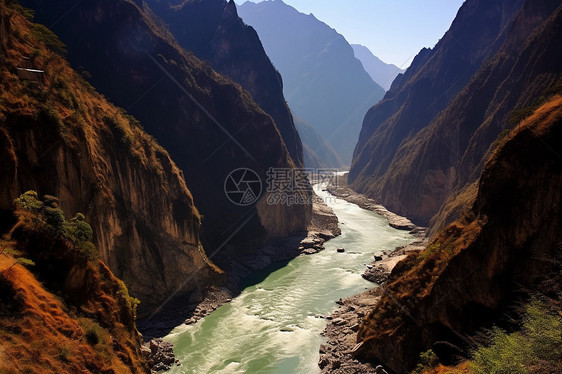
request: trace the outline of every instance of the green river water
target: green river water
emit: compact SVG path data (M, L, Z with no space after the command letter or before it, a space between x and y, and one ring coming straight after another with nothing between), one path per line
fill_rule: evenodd
M245 288L241 294L194 325L179 325L164 339L174 344L174 351L182 366L172 368L171 373L299 373L308 374L318 372L319 347L323 342L322 332L326 325L326 320L318 317L327 315L337 309L336 300L358 293L374 285L362 278L361 274L372 261L374 254L408 243L414 238L406 232L391 228L385 219L376 214L332 196L316 187L317 194L323 197L339 218L342 235L325 243L326 250L314 255L297 257L285 266L271 273L260 283ZM346 253L337 253L336 248L345 247Z

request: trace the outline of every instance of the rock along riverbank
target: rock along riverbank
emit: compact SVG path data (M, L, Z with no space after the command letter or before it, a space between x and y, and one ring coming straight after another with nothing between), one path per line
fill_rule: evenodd
M387 219L391 227L408 231L417 238L414 242L374 256L374 260L363 274L363 278L380 285L362 293L337 301L339 308L327 318L328 324L322 335L326 338L326 343L320 347L320 358L318 363L322 373L340 374L355 373L371 373L376 374L387 373L382 366L358 361L353 357L353 353L357 346L357 332L363 319L375 306L384 292L384 284L387 280L393 268L410 253L423 250L428 242L425 236L426 229L415 225L408 219L391 212L371 199L350 189L346 186L337 187L332 186L327 189L332 195L357 205L364 209L375 212Z
M311 222L306 232L296 233L286 238L270 242L251 256L231 260L231 267L227 270L228 277L224 287L211 287L200 302L187 305L170 305L166 312L160 313L149 320L139 321L139 327L145 340L144 347L145 356L151 365L153 372L167 370L176 363L170 343L164 343L161 338L178 325L182 323L189 325L194 323L207 316L225 303L229 302L240 293L242 281L253 274L268 268L273 264L288 261L298 256L316 253L324 249L324 242L341 235L338 219L331 208L318 197L313 204L313 213Z

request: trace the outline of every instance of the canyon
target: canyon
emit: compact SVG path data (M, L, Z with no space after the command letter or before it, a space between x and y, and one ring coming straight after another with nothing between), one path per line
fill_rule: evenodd
M562 6L555 0L465 0L449 28L433 48L422 48L406 71L381 62L365 47L349 44L341 34L311 14L306 15L280 0L240 4L224 0L106 0L92 1L0 0L0 372L37 372L148 373L167 369L175 373L279 371L301 373L487 373L499 358L481 360L484 350L509 349L522 372L556 372L562 368L559 335L541 333L538 344L526 324L532 319L527 314L538 301L540 323L560 326L561 265L562 131ZM522 336L544 348L514 345ZM511 343L495 345L502 335ZM303 179L277 181L282 176Z

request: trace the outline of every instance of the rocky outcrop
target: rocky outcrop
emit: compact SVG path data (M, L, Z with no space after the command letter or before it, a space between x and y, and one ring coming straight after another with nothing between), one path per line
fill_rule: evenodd
M316 129L337 152L345 165L349 165L354 147L357 141L363 118L368 109L383 97L385 91L374 82L364 69L360 61L355 58L353 50L344 37L312 15L304 15L282 1L267 1L256 3L249 1L239 6L238 11L244 21L256 29L268 55L283 76L285 96L292 111ZM337 166L329 163L329 167Z
M490 65L481 66L486 62L491 64L506 52L516 54L521 51L517 48L506 50L493 57L506 41L507 36L513 28L513 21L524 1L500 0L488 1L470 0L463 4L450 28L434 49L422 49L405 73L397 77L382 101L369 110L364 120L359 140L355 149L349 180L355 190L366 194L392 211L407 216L417 224L427 226L451 192L458 176L470 176L474 180L480 175L477 169L466 170L457 166L467 149L467 144L478 127L492 118L495 111L495 106L488 106L494 97L501 101L502 93L495 94L506 76L499 80L490 81L470 79L481 67L483 73L490 72ZM486 150L501 130L496 123L485 138L478 141L479 152L470 151L475 159L482 158ZM524 41L538 23L535 18L523 32L518 32L518 46L526 45ZM474 87L470 92L462 89L469 83ZM448 107L449 115L440 113ZM450 105L456 96L457 106ZM514 89L513 94L522 93Z
M24 20L22 16L11 10L13 16L11 22L14 32L9 34L7 52L0 71L1 92L0 135L0 172L3 182L0 187L0 210L9 213L14 199L25 191L33 189L40 193L58 196L61 200L61 207L67 213L84 212L95 232L94 242L98 247L103 261L130 286L131 293L142 301L140 315L154 311L167 297L177 293L197 300L208 285L219 280L219 271L207 258L199 239L200 217L181 172L164 149L151 137L144 132L135 120L109 103L68 66L65 60L48 49L46 42L26 31L35 26ZM17 78L14 72L26 60L35 67L45 71L44 81L40 83ZM188 274L198 274L189 282L184 282ZM28 46L34 45L34 53Z
M336 302L339 306L335 312L326 317L327 325L322 334L326 339L326 343L320 347L319 367L323 373L345 374L350 373L366 373L381 374L386 372L381 365L360 361L353 355L362 347L355 342L360 325L367 314L376 306L384 292L384 287L378 287ZM364 273L363 278L381 284L387 280L392 270L400 260L404 259L409 253L420 251L419 242L415 242L403 247L398 247L391 251L385 251L376 257L383 258ZM376 279L369 276L376 272Z
M166 342L161 338L151 339L149 342L143 344L142 349L143 354L147 357L147 363L151 368L152 372L156 372L170 370L173 365L178 364L178 362L173 351L173 344Z
M562 161L556 147L562 140L562 96L556 95L515 128L502 145L496 149L483 170L476 199L470 211L462 218L449 226L429 244L423 252L409 256L394 268L381 299L365 318L359 329L357 342L362 344L356 352L356 357L383 363L395 372L410 371L416 363L420 352L433 349L444 363L452 363L467 347L467 336L484 326L489 326L499 315L503 307L530 290L554 297L559 291L559 279L562 261L561 242ZM559 24L560 9L549 20L553 26Z
M269 60L255 31L238 17L235 2L225 0L205 0L185 1L178 5L176 1L164 0L150 0L145 3L163 20L180 45L193 53L202 60L209 61L216 71L232 79L248 91L259 106L272 117L296 166L303 166L303 153L302 144L283 94L283 85L281 76Z
M169 152L184 174L197 206L203 216L202 239L205 247L211 254L222 253L214 259L222 266L228 267L227 257L252 253L268 240L305 229L310 220L311 208L309 204L292 205L268 204L266 191L267 171L270 167L292 169L295 165L272 118L261 110L248 93L230 80L216 73L210 66L179 47L161 21L144 5L142 9L134 2L127 0L84 1L77 5L71 1L50 2L41 0L27 0L23 2L35 9L37 19L46 24L55 24L53 29L67 45L69 59L74 66L81 66L89 72L92 84L104 94L136 116L148 132L156 137ZM255 171L262 181L263 193L256 203L245 206L233 203L225 193L225 181L230 173L239 168L247 168ZM297 191L306 202L310 192Z

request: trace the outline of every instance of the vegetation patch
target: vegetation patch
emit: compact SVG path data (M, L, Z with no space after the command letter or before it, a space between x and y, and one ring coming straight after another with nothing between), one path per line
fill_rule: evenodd
M473 353L472 361L469 366L471 370L478 374L509 373L517 374L538 373L557 373L562 372L562 317L558 311L552 311L545 302L534 299L525 308L520 331L510 333L496 327L486 332L491 344L477 348Z

